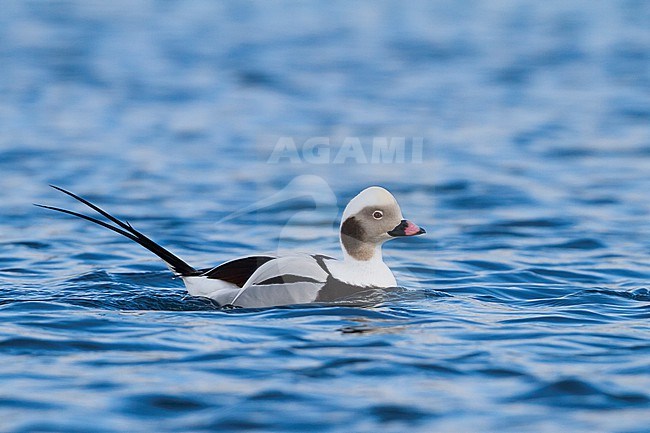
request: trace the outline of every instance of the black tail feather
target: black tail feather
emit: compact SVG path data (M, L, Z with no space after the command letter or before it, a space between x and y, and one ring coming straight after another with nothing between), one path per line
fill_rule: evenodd
M114 217L102 209L95 205L71 192L56 186L50 185L53 188L68 195L84 204L97 212L118 226L118 228L108 223L95 218L61 208L44 205L34 204L39 207L67 214L89 221L113 231L136 242L159 257L176 273L181 276L187 276L198 275L200 272L175 255L135 229L128 222L124 222Z

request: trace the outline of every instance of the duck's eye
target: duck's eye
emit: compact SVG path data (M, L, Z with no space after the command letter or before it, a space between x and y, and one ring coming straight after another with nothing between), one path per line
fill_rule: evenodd
M373 217L376 219L381 219L383 216L383 212L378 210L377 210L373 212Z

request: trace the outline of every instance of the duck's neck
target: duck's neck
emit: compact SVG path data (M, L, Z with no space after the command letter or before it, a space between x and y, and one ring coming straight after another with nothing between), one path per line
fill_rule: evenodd
M355 262L363 264L383 263L382 248L382 244L380 243L374 244L362 242L354 239L347 238L341 240L341 247L343 252L344 262Z
M349 285L365 287L375 287L380 288L396 286L396 281L391 271L383 261L381 244L374 244L368 247L372 253L367 259L363 260L356 255L354 249L350 252L341 241L344 259L343 261L335 261L329 265L332 270L332 275L337 279Z

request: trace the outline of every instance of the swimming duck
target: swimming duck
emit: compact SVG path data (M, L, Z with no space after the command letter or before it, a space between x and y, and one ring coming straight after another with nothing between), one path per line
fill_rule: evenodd
M102 226L124 236L141 245L163 260L173 273L182 279L190 295L210 298L222 306L252 308L321 302L332 302L371 289L391 288L397 285L395 277L382 258L382 246L386 241L399 237L415 236L425 233L424 229L403 218L400 207L391 193L382 187L374 186L364 189L347 204L341 220L339 238L343 256L342 260L319 254L293 254L279 257L271 255L254 255L233 259L209 269L196 269L134 228L127 222L121 221L87 200L65 189L51 185L56 189L81 202L109 220L113 224L73 211L46 205L35 205L40 207L75 216Z

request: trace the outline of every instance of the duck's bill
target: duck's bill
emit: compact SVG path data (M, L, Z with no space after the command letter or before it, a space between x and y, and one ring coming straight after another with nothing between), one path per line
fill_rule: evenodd
M418 226L410 221L406 220L402 220L401 223L392 230L388 232L389 235L394 237L401 236L411 236L418 235L426 233L425 229Z

